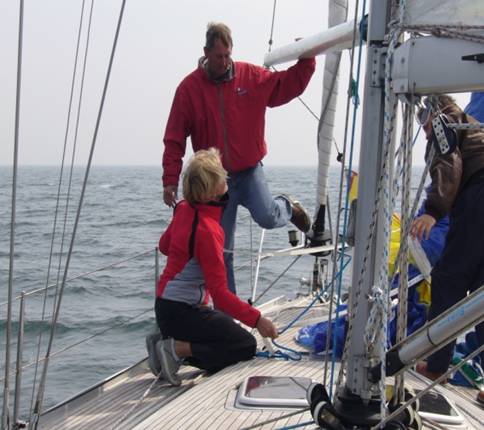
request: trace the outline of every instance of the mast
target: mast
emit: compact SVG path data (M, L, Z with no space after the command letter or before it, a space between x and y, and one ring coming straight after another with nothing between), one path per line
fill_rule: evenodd
M374 207L374 203L377 198L377 183L381 173L382 148L384 124L384 82L383 78L385 46L384 41L390 14L391 2L384 0L373 0L370 5L367 44L367 54L363 104L363 117L362 122L366 126L362 128L359 165L360 178L358 189L358 205L356 213L356 222L355 245L353 261L352 286L350 293L350 309L356 313L348 349L347 375L345 385L335 406L344 414L355 414L356 408L360 423L366 415L370 421L378 420L380 411L379 402L374 408L367 404L376 390L368 378L369 366L364 343L365 329L370 311L370 304L367 299L376 280L384 243L383 222L377 223L369 245L368 240ZM378 214L378 219L384 219L381 208Z
M390 94L385 93L386 71L391 74L391 93L406 95L419 95L433 93L455 92L481 89L484 84L478 55L482 50L482 45L473 41L431 37L411 38L393 50L397 35L387 31L393 2L382 0L372 0L370 4L363 114L359 167L360 177L365 178L359 182L356 216L356 230L349 312L354 315L347 351L346 381L335 401L335 407L339 416L349 417L347 423L357 421L358 425L377 424L383 417L383 412L380 408L380 391L373 381L380 380L380 385L384 385L385 371L376 378L371 378L371 367L379 369L383 364L376 352L368 352L363 341L372 305L369 300L373 293L373 285L387 281L382 276L382 267L388 265L384 249L388 238L385 234L386 214L381 203L375 210L375 203L378 198L378 183L383 173L391 178L392 174L394 137L387 121L391 121L393 111L384 112L386 102L391 101ZM401 359L405 356L405 365L410 363L429 351L419 344L423 340L421 336L400 350ZM457 326L454 320L456 333L447 331L435 341L441 346L457 335ZM406 25L411 26L408 17L415 13L415 8L424 4L413 1L413 7L406 10ZM477 311L466 316L474 324L483 319ZM459 323L461 330L470 324L464 317ZM444 70L437 81L432 70ZM436 330L432 322L427 329L432 333ZM382 318L382 331L386 329L386 318ZM464 27L467 22L464 16L463 21L458 24ZM385 70L386 61L392 70ZM475 301L474 306L479 310L479 304ZM388 299L383 292L383 301ZM378 211L375 219L374 210Z

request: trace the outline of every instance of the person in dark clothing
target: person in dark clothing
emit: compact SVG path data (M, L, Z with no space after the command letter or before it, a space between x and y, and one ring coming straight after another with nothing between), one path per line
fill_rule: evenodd
M467 114L471 116L481 123L484 122L484 92L475 92L471 94L470 101L464 110Z
M159 240L159 250L169 258L158 282L155 307L156 319L164 339L159 340L155 346L159 363L155 366L171 384L178 386L181 382L177 373L183 358L194 366L213 372L240 361L252 359L256 351L256 341L254 336L233 320L235 318L250 327L257 329L262 337L278 337L277 329L270 320L262 316L258 310L240 299L228 289L223 256L224 235L220 222L227 196L226 172L222 166L219 154L215 148L199 151L192 157L183 176L183 200L176 205L172 221ZM207 306L209 296L217 310L213 310Z
M443 252L431 273L431 303L428 319L433 319L462 299L470 292L474 291L484 285L484 243L482 236L484 229L484 129L469 129L457 131L457 147L453 152L443 155L436 152L430 167L431 184L428 194L424 213L415 219L412 225L411 234L417 238L427 237L434 224L448 213L450 218L450 226ZM458 107L452 97L445 95L428 97L426 103L427 107L418 113L427 136L427 158L432 142L432 119L438 114L445 114L451 123L471 124L478 122ZM455 342L451 342L428 357L426 362L417 363L417 371L434 380L446 372L451 361ZM484 344L484 322L475 327L479 344ZM480 353L482 363L484 363L484 353Z

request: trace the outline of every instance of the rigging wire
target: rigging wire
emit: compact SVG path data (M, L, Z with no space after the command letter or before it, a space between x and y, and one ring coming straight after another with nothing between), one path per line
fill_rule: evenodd
M122 327L131 322L153 311L152 307L144 310L136 315L124 318L120 321L102 330L95 332L91 335L85 337L81 339L55 351L50 354L50 358L55 357L80 345L98 337L114 329ZM37 364L37 361L32 361L22 366L21 369L24 370L29 368ZM10 374L14 375L16 371L11 371ZM44 363L45 359L44 358L39 360Z
M347 222L349 202L350 186L350 181L352 166L355 141L356 127L356 115L359 104L353 103L353 120L351 134L349 161L347 172L346 186L345 205L343 223L343 231L342 242L345 243L347 232ZM345 125L344 134L340 176L340 187L338 199L338 215L342 211L343 186L348 139L349 121L351 93L349 91L346 103ZM356 45L356 37L358 29L357 23L359 4L359 0L356 0L354 16L354 23L352 45L350 52L350 64L348 80L348 89L352 86L353 79L354 59L354 52ZM339 271L337 271L337 261L333 253L333 266L332 273L339 273L337 285L337 295L341 298L342 278L343 265L341 260ZM357 79L356 87L358 89L361 70L362 44L362 37L360 37L359 50L356 75ZM336 347L336 333L331 334L331 320L328 324L328 332L326 342L326 351L329 351L329 341L332 339L334 351ZM335 366L335 358L332 359L330 382L329 385L329 395L331 399ZM323 384L327 387L328 365L328 354L326 354L325 361L323 379ZM335 231L338 232L340 227L340 217L336 217L336 226ZM332 285L330 296L334 296L335 281ZM366 1L364 1L362 6L363 16L366 9ZM335 246L335 251L338 246L338 236L336 233ZM330 320L332 317L332 303L329 314ZM336 319L339 318L339 311L337 307L336 312ZM341 368L344 367L343 362L343 355ZM339 386L341 381L337 381ZM334 276L333 281L337 279Z
M75 80L77 73L77 69L82 28L84 14L85 0L83 0L81 8L75 56L74 66L72 76L67 118L64 139L63 151L61 161L61 166L59 176L55 210L54 211L54 218L52 231L47 272L44 291L44 296L41 317L41 321L45 320L48 293L48 287L50 279L50 273L52 265L54 245L57 228L57 218L59 211L61 190L64 172L64 165L67 147L67 143L74 95ZM29 416L31 421L35 393L37 381L38 365L36 365L33 380ZM42 332L39 327L36 358L36 362L39 362L42 338ZM62 256L62 246L59 255L59 266L56 284L56 291L59 281L59 274ZM69 191L66 198L66 216L69 202ZM64 219L64 230L61 242L63 246L64 238L66 219ZM92 16L92 5L91 7L91 18ZM55 301L53 307L55 310Z
M305 351L298 351L280 344L276 341L272 339L272 344L278 348L278 350L272 351L266 351L258 352L256 355L260 357L273 358L282 358L288 360L299 361L303 357L301 356L309 354ZM319 290L312 301L307 305L303 309L297 316L282 329L278 330L278 334L282 335L307 313L310 309L314 307L317 302L323 302L323 297L330 285L329 284L325 290L321 289ZM342 267L343 271L351 260L351 256L348 255L341 251L340 258L342 259L347 258L347 260ZM298 260L296 258L287 269L280 275L278 279Z
M23 25L24 5L24 1L21 0L19 7L19 22L18 45L16 88L15 126L12 183L11 210L10 237L9 262L8 293L7 291L8 300L6 330L5 365L5 375L1 425L3 430L10 427L10 409L9 405L10 389L9 379L10 367L10 348L12 325L12 305L15 242L16 210L16 198L17 186L18 164L19 130L21 88L22 66Z
M370 430L375 430L380 429L393 418L399 414L406 408L411 405L436 386L445 380L451 373L456 371L463 367L465 363L475 357L484 350L484 345L481 346L470 353L460 362L455 366L450 368L444 373L440 377L433 381L418 393L389 414L389 415L383 418L382 421L370 428Z
M385 62L384 99L384 116L383 139L381 165L381 172L377 187L377 192L370 226L370 230L365 251L365 263L362 267L361 273L366 272L368 261L368 255L371 245L371 238L375 234L377 217L380 209L383 213L383 234L379 268L375 285L371 288L372 294L375 298L380 290L384 301L370 303L372 313L375 308L380 308L379 312L381 316L378 328L378 343L375 348L367 347L365 353L365 359L378 358L383 376L379 380L380 416L383 420L387 414L385 375L386 371L386 344L387 340L389 312L391 311L389 289L388 270L390 228L394 201L390 193L390 182L392 159L394 155L393 138L398 102L397 98L391 87L391 70L393 62L393 55L401 36L402 31L394 25L403 21L406 5L406 1L402 0L398 6L398 19L393 20L389 25L389 42ZM357 285L357 295L360 300L363 281L362 273ZM355 309L360 302L356 299L351 317L355 318ZM347 332L350 333L352 326L351 321ZM373 322L369 319L367 326ZM365 329L365 336L369 331Z
M362 262L362 267L359 279L355 288L354 299L355 303L353 303L349 321L348 332L343 353L343 364L347 356L349 343L353 327L353 320L360 300L364 274L365 274L369 256L370 244L376 229L376 221L378 210L381 201L383 201L384 217L385 220L384 225L384 246L382 258L384 262L380 270L378 282L379 286L386 289L388 286L388 268L387 267L388 251L385 247L388 233L388 225L391 219L391 215L387 204L389 196L388 193L389 167L391 139L395 119L396 99L392 94L388 78L391 65L392 53L395 47L400 34L397 28L392 27L392 37L386 58L385 81L385 119L383 153L380 178L377 183L376 197L367 239ZM381 339L386 336L387 325L386 324L386 312L383 312L384 320L380 328L383 335ZM343 378L344 369L344 365L342 365L338 377L338 386ZM382 400L381 407L382 417L386 412L385 405ZM382 371L385 372L385 362L382 358ZM380 383L380 388L383 393L384 388L383 383ZM404 11L401 2L400 7L400 12ZM384 350L384 344L380 351Z
M121 25L125 7L126 0L122 0L119 16L114 39L109 62L99 109L90 151L76 216L73 228L70 245L67 255L62 282L52 324L52 328L46 353L46 359L44 363L39 389L34 412L34 428L37 429L40 415L42 410L42 405L50 353L52 346L56 325L60 311L60 307L67 277L71 257L74 245L78 225L82 206L86 189L98 134L102 114L113 63Z
M153 250L151 249L133 255L124 259L102 266L92 270L75 275L67 279L66 282L69 282L78 279L87 277L92 274L109 269L121 264L138 258L139 257L144 256L153 252ZM26 297L37 294L43 292L45 288L44 287L40 288L34 289L25 292L24 296ZM50 289L56 286L56 284L51 284L46 288ZM19 300L22 296L15 296L14 300ZM0 307L4 306L8 302L0 303Z
M273 37L275 18L276 12L277 0L274 0L273 5L272 21L271 24L270 37L268 43L268 52L271 52L271 50L273 42Z
M59 261L57 275L56 285L58 285L60 278L62 259L65 241L67 222L72 184L73 173L77 147L77 142L81 108L83 99L84 86L87 61L90 43L91 29L93 12L94 0L92 0L89 18L87 33L86 43L83 62L83 67L81 79L79 96L77 110L75 130L71 158L71 162L69 172L69 178L66 199L66 205L64 215L63 230L61 239L61 243ZM57 293L55 299L57 301ZM54 310L55 308L55 301L54 303Z
M301 255L297 255L293 260L273 282L271 282L267 288L253 301L252 306L256 303L269 291L290 268L300 259Z
M274 0L273 4L273 8L271 24L270 37L268 43L268 52L271 52L272 47L273 43L273 37L275 25L276 9L277 4L277 0ZM319 122L320 118L300 96L298 96L297 99L315 119ZM333 143L335 147L338 154L341 154L336 141L333 137ZM271 66L271 69L276 72L278 71L275 66ZM327 106L323 109L323 113L322 117L324 117L324 113L326 112ZM339 58L338 60L338 68L339 66ZM334 87L334 82L332 84Z

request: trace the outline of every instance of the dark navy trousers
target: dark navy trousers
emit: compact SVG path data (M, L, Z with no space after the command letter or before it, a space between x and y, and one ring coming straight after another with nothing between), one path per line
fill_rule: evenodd
M450 226L442 255L432 271L431 300L429 315L429 320L433 319L462 299L466 297L467 293L474 291L484 284L484 177L469 182L460 192L450 214ZM452 342L435 353L428 358L428 371L441 373L446 372L452 358L455 342ZM481 346L484 342L484 322L476 326L477 339ZM480 352L481 364L484 364L484 352Z

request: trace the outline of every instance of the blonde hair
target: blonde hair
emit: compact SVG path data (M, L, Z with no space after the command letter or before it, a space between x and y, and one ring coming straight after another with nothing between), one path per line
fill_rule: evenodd
M215 195L217 188L220 184L225 182L227 178L227 173L222 165L219 151L215 148L211 148L207 150L200 150L195 153L190 160L183 174L183 197L191 204L205 202L211 199Z

